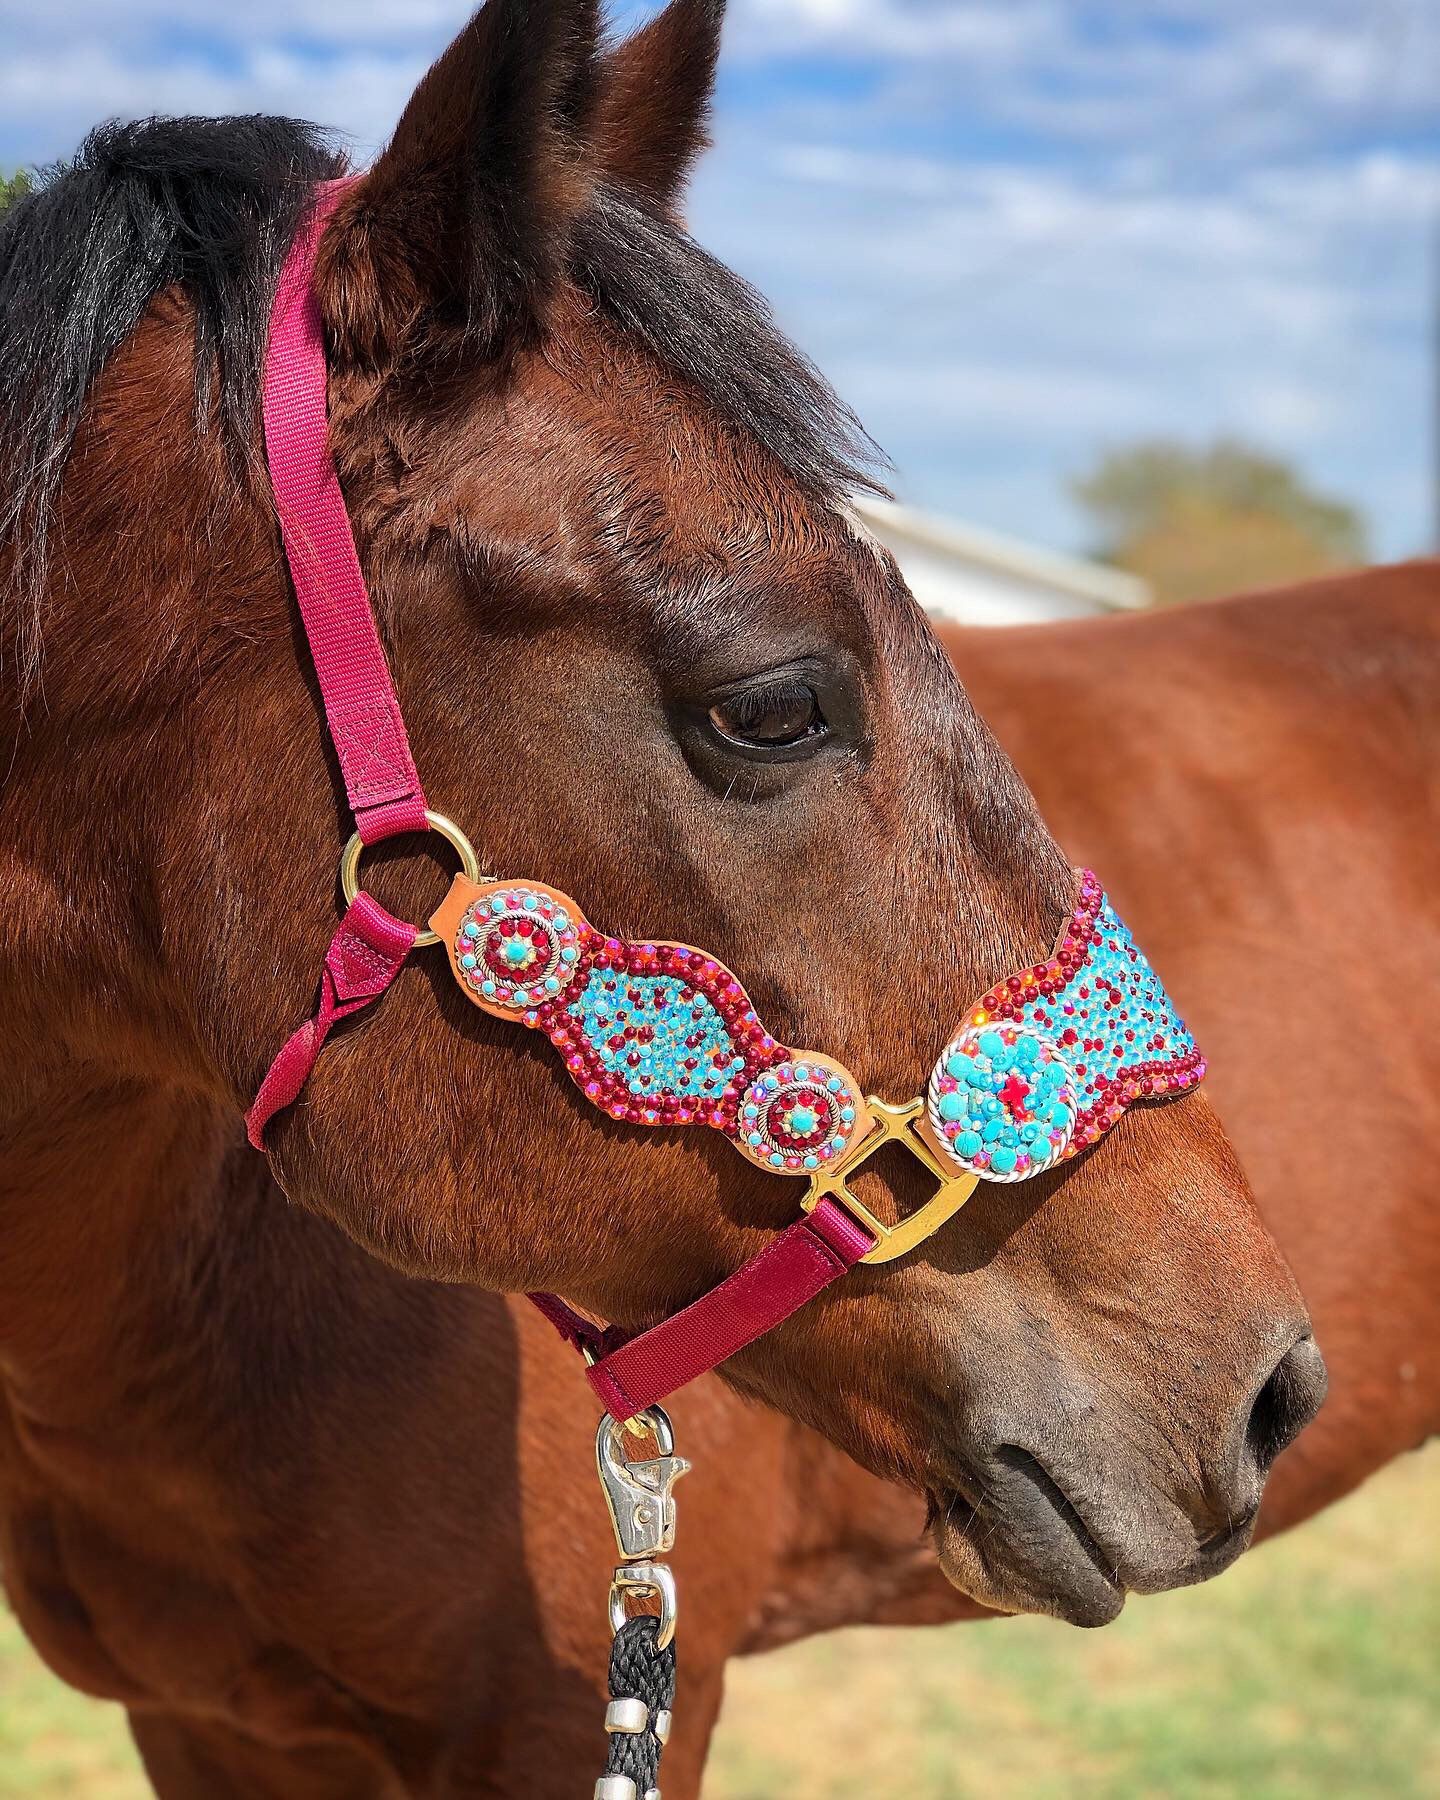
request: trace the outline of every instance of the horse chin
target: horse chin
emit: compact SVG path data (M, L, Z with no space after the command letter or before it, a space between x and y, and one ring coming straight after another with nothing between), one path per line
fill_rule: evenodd
M1077 1516L1062 1516L1041 1499L1020 1515L1005 1516L983 1503L978 1507L957 1493L942 1497L936 1505L932 1530L941 1570L953 1587L995 1613L1044 1615L1091 1630L1112 1623L1124 1608L1128 1591ZM1052 1512L1046 1520L1042 1507Z
M1011 1446L996 1455L996 1466L977 1503L954 1491L932 1500L932 1530L942 1571L954 1587L994 1612L1044 1614L1087 1629L1102 1626L1118 1617L1131 1593L1157 1593L1208 1581L1232 1565L1253 1541L1259 1505L1207 1538L1181 1547L1182 1532L1157 1538L1132 1517L1128 1531L1118 1518L1091 1526L1087 1513L1032 1454Z

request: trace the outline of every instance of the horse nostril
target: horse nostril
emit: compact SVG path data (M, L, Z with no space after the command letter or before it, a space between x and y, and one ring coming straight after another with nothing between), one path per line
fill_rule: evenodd
M1306 1336L1286 1352L1255 1399L1247 1429L1246 1447L1263 1476L1279 1455L1315 1417L1325 1397L1329 1381L1325 1363L1312 1337Z

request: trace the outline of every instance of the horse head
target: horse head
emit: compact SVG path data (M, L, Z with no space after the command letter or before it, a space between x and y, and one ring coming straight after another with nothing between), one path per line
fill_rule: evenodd
M1044 969L1076 904L1075 875L977 714L890 558L857 522L847 498L865 479L863 434L741 281L695 246L677 216L685 177L702 140L724 4L679 0L621 47L602 44L594 0L489 0L416 90L386 151L345 191L324 231L316 287L329 357L333 451L418 762L437 806L466 826L487 874L553 884L617 941L697 944L736 972L776 1040L839 1058L868 1095L899 1104L924 1094L945 1050L1004 1060L1013 1039L953 1048L957 1024L1015 968ZM64 485L44 592L44 719L18 756L61 786L30 841L15 937L33 944L88 1056L146 1084L213 1096L237 1122L312 985L329 928L338 800L266 485L254 469L255 324L313 183L340 170L309 136L248 123L270 181L247 181L237 140L178 125L109 139L107 171L191 208L188 261L162 258L89 398ZM990 1606L1103 1622L1135 1591L1187 1583L1220 1569L1246 1544L1268 1464L1318 1406L1324 1380L1301 1300L1202 1092L1142 1098L1099 1140L1019 1181L991 1179L912 1255L861 1269L725 1366L725 1380L825 1434L870 1468L929 1494L939 1558L952 1581ZM275 1122L268 1143L285 1192L414 1277L515 1291L547 1288L631 1330L671 1314L761 1250L795 1216L798 1187L709 1133L665 1130L595 1111L540 1040L475 1007L438 956L409 968L377 1014L330 1044L301 1104ZM367 861L365 881L400 916L424 921L445 885L434 863L403 841ZM877 1218L915 1206L917 1167L874 1158L854 1184ZM984 1154L960 1066L934 1104ZM63 181L11 227L60 230ZM59 782L64 746L84 741L87 765ZM78 843L101 877L72 875ZM244 269L264 275L242 308Z

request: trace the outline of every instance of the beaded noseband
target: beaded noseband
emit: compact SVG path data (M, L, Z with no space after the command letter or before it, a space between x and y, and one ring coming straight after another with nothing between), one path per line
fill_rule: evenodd
M346 912L325 958L319 1008L277 1056L246 1121L258 1149L270 1119L300 1096L331 1026L384 995L417 945L442 944L462 993L486 1013L545 1034L584 1095L614 1120L642 1128L711 1127L761 1170L808 1181L799 1219L756 1258L675 1317L634 1338L592 1324L552 1295L531 1296L567 1339L586 1352L589 1379L616 1421L629 1420L772 1329L858 1262L888 1263L915 1250L961 1208L981 1182L1021 1182L1055 1168L1095 1142L1134 1101L1182 1092L1202 1080L1206 1065L1155 974L1090 873L1084 873L1052 956L1005 979L968 1011L918 1097L899 1107L870 1096L833 1057L781 1044L765 1027L737 977L717 959L689 946L606 936L565 893L535 881L481 881L475 853L461 830L426 808L327 442L326 357L312 279L320 237L345 184L328 185L288 258L275 303L265 381L265 440L285 549L357 831L341 860ZM392 835L435 830L456 848L464 868L426 932L394 918L358 888L362 851ZM897 1224L885 1223L855 1197L850 1181L888 1143L907 1147L937 1185L933 1199Z
M878 1242L862 1261L891 1261L931 1235L982 1178L1010 1183L1039 1175L1097 1140L1132 1101L1182 1090L1201 1079L1205 1064L1154 973L1092 874L1086 872L1052 958L1008 979L976 1005L933 1069L924 1100L898 1110L867 1099L846 1067L823 1054L786 1048L767 1031L737 978L718 960L685 945L629 942L604 936L562 892L532 883L477 883L460 875L431 923L463 992L486 1013L545 1033L586 1097L617 1121L663 1129L700 1123L721 1131L741 1154L767 1172L810 1178L809 1209L827 1195L841 1195ZM883 1128L880 1112L902 1115L947 1190L943 1213L928 1207L897 1228L884 1225L845 1191L844 1183Z

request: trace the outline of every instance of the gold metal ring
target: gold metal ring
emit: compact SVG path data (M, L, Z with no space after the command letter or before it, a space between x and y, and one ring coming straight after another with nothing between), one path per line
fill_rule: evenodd
M459 857L463 873L470 882L477 882L481 877L478 857L468 837L454 822L441 815L427 811L425 817L429 830L439 836L453 848ZM341 890L347 907L353 904L360 891L360 864L366 845L358 831L346 846L340 861L340 880ZM416 948L435 946L441 941L437 933L429 929L417 931Z

